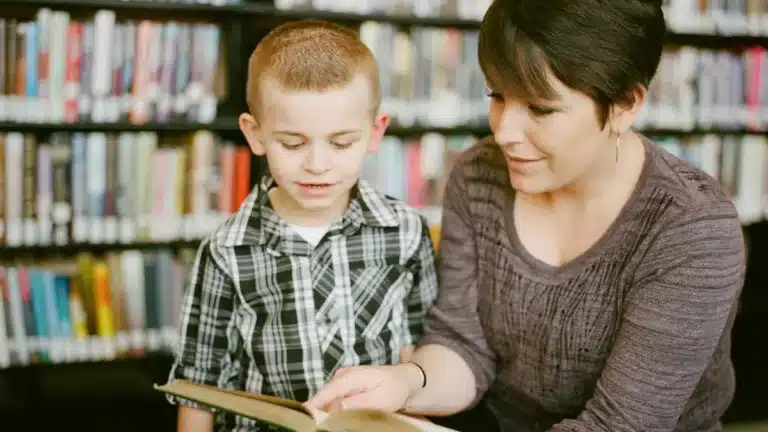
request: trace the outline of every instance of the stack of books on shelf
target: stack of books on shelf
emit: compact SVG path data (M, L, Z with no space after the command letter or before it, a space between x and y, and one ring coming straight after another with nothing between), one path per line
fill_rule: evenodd
M392 114L393 119L398 125L409 126L416 124L443 127L461 125L487 125L487 98L485 94L485 80L477 62L477 50L478 32L474 30L466 31L454 29L424 28L412 28L408 31L391 24L366 21L360 27L360 36L376 57L381 71L382 110Z
M768 4L763 0L746 0L734 2L722 1L703 2L694 0L664 0L665 16L671 29L676 31L694 33L733 35L768 35Z
M732 198L743 224L748 225L768 218L768 134L756 135L747 134L731 135L703 134L683 137L651 136L669 152L695 165L719 181Z
M670 30L683 33L768 36L768 4L763 0L747 0L736 2L719 1L703 2L692 0L664 0L663 7ZM480 21L491 2L490 0L445 0L439 1L409 0L274 0L275 7L282 10L318 10L342 13L400 16L413 16L425 18L442 18Z
M116 133L75 133L57 132L39 141L34 134L14 132L0 134L0 225L0 244L10 247L18 246L116 243L157 242L199 239L238 208L251 188L251 154L248 147L224 140L207 131L199 131L189 135L160 139L155 132L147 131Z
M639 127L651 127L684 130L713 128L731 130L765 131L768 127L768 48L756 46L746 48L741 51L710 50L693 47L672 47L665 49L656 75L650 87L644 109L636 124Z
M432 225L440 224L442 197L448 175L459 154L477 141L480 136L464 135L446 135L434 133L428 133L422 136L409 139L387 136L381 142L379 151L374 155L370 155L366 160L362 174L362 178L368 181L377 189L388 195L401 199L410 205L420 209Z
M85 121L102 122L162 123L174 120L208 123L216 118L218 101L226 95L223 68L220 28L212 24L143 20L118 22L113 10L97 10L92 20L79 20L71 18L68 12L44 8L39 10L34 21L0 18L0 121L66 123Z
M456 18L468 20L480 20L491 3L491 0L446 0L440 1L416 0L275 0L274 3L277 8L286 10L295 9L312 10L312 9L346 13L363 14L374 14L412 16L427 18L439 17L444 18Z
M0 367L110 360L127 357L139 357L154 353L170 353L177 343L176 331L182 296L194 258L194 249L183 249L174 254L169 250L161 249L151 252L125 251L98 258L85 253L66 261L26 263L0 266L0 289L4 295L0 304Z

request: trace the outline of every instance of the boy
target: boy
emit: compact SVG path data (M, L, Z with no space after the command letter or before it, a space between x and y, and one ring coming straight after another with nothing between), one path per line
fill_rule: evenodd
M170 377L304 401L317 392L338 368L351 365L396 363L421 336L424 316L436 297L435 259L428 228L420 215L399 201L380 195L359 178L366 153L375 151L388 125L388 117L378 113L380 94L377 64L370 51L353 32L335 24L318 21L305 21L279 26L262 40L249 60L247 95L249 112L240 116L240 127L255 155L266 155L270 173L261 180L235 214L201 244L192 271L192 280L185 296L181 322L180 344ZM215 416L187 401L169 399L180 404L178 431L212 430ZM276 428L223 413L215 418L216 430L281 430Z

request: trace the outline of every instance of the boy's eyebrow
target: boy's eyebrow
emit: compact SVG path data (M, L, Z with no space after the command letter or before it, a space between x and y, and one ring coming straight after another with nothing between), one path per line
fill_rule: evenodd
M343 130L335 132L331 134L330 135L331 138L339 137L344 135L357 133L361 133L362 131L358 129L354 129L350 130Z
M272 134L275 135L281 135L293 137L298 138L304 139L308 138L305 135L298 132L288 131L273 131Z
M272 131L272 135L285 135L293 137L302 138L307 138L304 134L297 132L284 130ZM343 130L334 132L329 135L330 138L335 138L349 134L360 133L362 132L362 130L356 129L351 129L349 130Z

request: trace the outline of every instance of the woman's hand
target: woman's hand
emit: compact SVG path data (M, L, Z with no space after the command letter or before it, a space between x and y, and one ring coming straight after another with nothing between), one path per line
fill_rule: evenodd
M389 412L393 412L403 409L408 399L415 390L420 387L422 378L417 367L412 364L405 363L391 366L359 366L340 369L336 372L330 382L306 403L312 408L331 412L337 410L366 409L374 409Z

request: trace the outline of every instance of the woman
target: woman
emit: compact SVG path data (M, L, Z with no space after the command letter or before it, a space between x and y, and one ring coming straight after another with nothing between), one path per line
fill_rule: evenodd
M734 372L729 356L731 326L743 280L745 263L742 233L735 208L715 180L664 151L631 128L659 62L665 36L661 0L496 0L486 13L480 30L479 61L490 88L490 122L493 135L464 153L453 170L445 192L440 261L441 292L420 345L408 361L394 366L358 367L341 370L308 404L316 407L373 408L439 417L464 411L480 403L488 408L502 431L716 431L734 392Z

